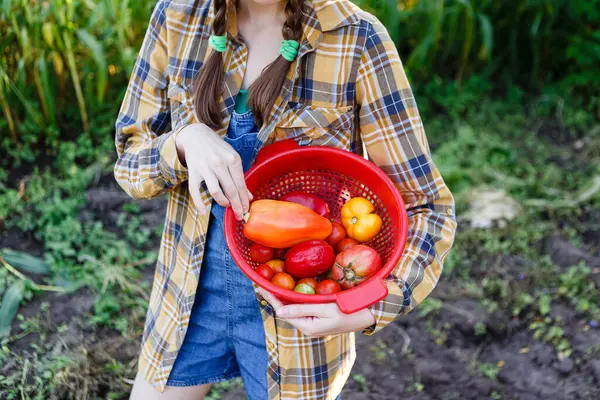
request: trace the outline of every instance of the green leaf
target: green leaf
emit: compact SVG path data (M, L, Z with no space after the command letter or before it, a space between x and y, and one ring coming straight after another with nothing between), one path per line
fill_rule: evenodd
M11 324L17 313L20 304L23 299L25 287L25 281L19 280L8 288L8 289L4 294L0 308L0 337L8 336L10 334Z
M9 249L4 249L1 253L2 257L12 266L19 270L39 275L50 275L50 270L49 265L47 264L41 259L22 252L16 251Z
M25 109L27 113L35 122L40 128L44 127L43 119L40 113L38 113L33 105L27 98L10 79L0 65L0 79L4 79L4 81L7 85L13 92L21 102Z
M548 315L550 311L550 307L551 303L552 300L550 296L546 294L543 295L539 297L538 306L539 311L542 316Z
M492 23L487 15L478 12L478 16L481 32L482 47L480 55L482 59L486 59L490 58L492 52L494 40Z
M52 123L52 124L56 124L55 117L55 106L54 97L52 94L50 81L48 69L47 64L45 57L39 57L37 64L40 79L47 108L49 119Z
M87 47L88 47L96 64L97 88L98 103L102 104L104 99L104 94L107 86L108 78L108 69L105 52L101 43L87 31L80 28L77 32L79 40Z
M12 4L12 0L3 0L2 7L3 12L7 15L11 12L10 11Z

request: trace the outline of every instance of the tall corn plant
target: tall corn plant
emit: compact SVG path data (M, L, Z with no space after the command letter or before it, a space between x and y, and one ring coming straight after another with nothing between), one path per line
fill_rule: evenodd
M427 80L436 75L455 78L459 82L468 74L486 69L501 75L508 75L514 80L529 86L536 86L549 79L557 79L567 71L575 70L572 65L585 59L587 67L594 62L589 59L600 62L598 49L600 22L597 16L600 9L600 0L396 0L354 0L362 7L374 13L386 26L395 40L410 73L421 80ZM574 59L574 48L580 49L584 47L581 43L588 43L590 50L589 57L584 57L579 50L579 60Z
M492 0L400 0L399 5L400 45L409 55L407 62L407 68L417 75L422 77L430 75L434 71L445 65L447 74L454 74L455 78L460 81L465 73L476 66L489 61L494 45L494 34L492 22L486 11Z
M0 96L0 106L13 140L18 140L19 121L26 119L33 121L42 131L49 126L60 129L63 125L72 127L72 108L76 107L82 129L89 132L90 111L96 110L108 100L115 104L119 102L122 89L135 60L135 51L141 42L151 9L156 0L138 0L134 2L127 0L0 0Z

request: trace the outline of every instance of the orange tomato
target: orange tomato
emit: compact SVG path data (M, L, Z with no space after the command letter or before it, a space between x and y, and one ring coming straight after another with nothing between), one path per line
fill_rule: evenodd
M366 199L361 197L357 197L349 200L342 208L341 214L342 224L346 230L348 236L362 243L373 239L380 232L382 225L382 221L381 217L374 213L375 209L372 203Z
M285 262L283 260L276 259L265 262L267 263L265 264L272 268L275 273L279 273L286 272L285 266Z
M295 282L291 275L290 275L286 273L277 273L275 275L271 281L271 283L284 289L290 290L294 290L295 286Z

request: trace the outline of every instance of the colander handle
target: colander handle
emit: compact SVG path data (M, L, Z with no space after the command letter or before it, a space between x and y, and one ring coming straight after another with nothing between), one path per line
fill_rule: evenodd
M388 291L387 287L382 279L373 278L361 285L357 288L359 289L341 293L336 299L336 302L338 306L344 313L349 314L359 311L372 305L383 299L388 295Z

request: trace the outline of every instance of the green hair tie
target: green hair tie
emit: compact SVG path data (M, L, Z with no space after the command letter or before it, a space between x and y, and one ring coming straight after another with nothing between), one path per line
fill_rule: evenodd
M227 39L226 35L220 36L215 35L211 35L209 39L209 45L216 51L220 53L224 53L226 49Z
M290 62L292 62L296 57L298 52L299 46L299 42L294 40L283 40L281 45L280 52L283 58Z

